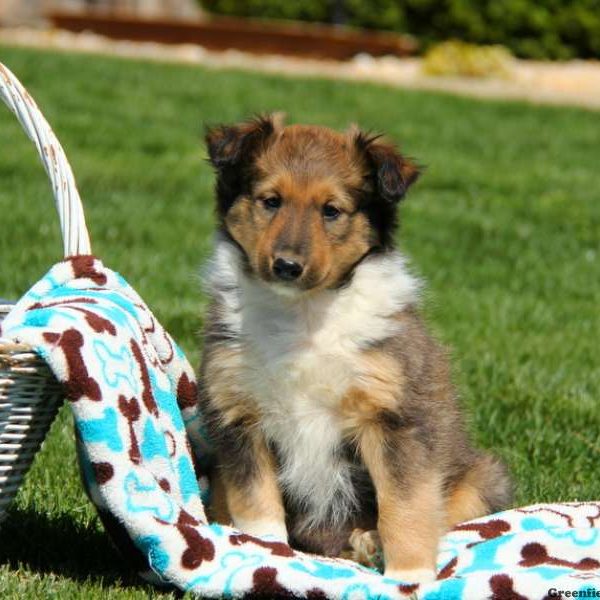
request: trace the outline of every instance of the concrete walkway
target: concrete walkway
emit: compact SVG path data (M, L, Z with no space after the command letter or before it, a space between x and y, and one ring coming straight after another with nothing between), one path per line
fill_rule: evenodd
M442 91L462 95L489 98L520 99L535 103L571 105L600 110L600 61L572 61L560 63L515 60L508 78L429 77L423 73L420 59L398 59L393 57L373 58L369 56L357 56L352 61L342 62L290 58L272 55L258 56L237 51L211 52L201 47L190 45L166 45L112 40L90 33L75 34L63 31L12 28L0 30L0 44L113 55L167 62L178 62L201 65L212 68L237 68L274 73L290 76L299 75L376 82L398 87Z

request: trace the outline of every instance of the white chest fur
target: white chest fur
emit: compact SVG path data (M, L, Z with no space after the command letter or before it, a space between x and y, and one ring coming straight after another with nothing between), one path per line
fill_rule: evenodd
M240 336L244 353L244 375L239 383L257 403L261 413L261 426L266 438L276 446L280 460L279 482L302 507L313 524L341 519L355 503L349 462L339 453L342 437L337 408L346 390L360 376L358 355L365 346L393 333L391 316L416 299L418 284L406 271L402 256L396 253L370 257L358 267L350 284L341 290L321 292L317 295L285 295L268 285L246 277L240 268L238 250L225 242L218 242L208 279L210 292L219 299L223 307L222 317L227 327Z
M278 307L269 311L269 317L248 307L242 309L248 351L249 379L249 391L260 407L262 428L267 439L276 446L280 460L279 482L294 499L300 503L315 524L327 520L335 520L347 512L355 502L350 477L349 464L339 454L342 435L336 411L339 401L356 375L354 367L359 349L358 342L347 337L344 330L339 328L340 322L325 324L311 322L310 310L307 306Z

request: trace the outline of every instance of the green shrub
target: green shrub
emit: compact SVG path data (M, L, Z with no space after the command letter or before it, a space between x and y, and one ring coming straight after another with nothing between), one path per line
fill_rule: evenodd
M460 41L447 41L433 46L426 52L423 62L423 70L429 75L480 77L494 77L511 78L513 57L505 47L497 45L480 46Z
M200 4L208 11L229 16L235 16L269 18L321 22L328 22L330 18L330 9L328 0L295 0L291 1L279 0L201 0Z
M600 57L600 0L341 0L298 0L287 2L283 0L200 0L207 10L218 14L325 22L330 22L334 15L339 16L339 7L343 6L342 14L349 25L373 29L391 30L413 34L423 42L425 48L434 42L456 39L479 44L501 44L511 49L516 55L531 58L567 59L573 57Z

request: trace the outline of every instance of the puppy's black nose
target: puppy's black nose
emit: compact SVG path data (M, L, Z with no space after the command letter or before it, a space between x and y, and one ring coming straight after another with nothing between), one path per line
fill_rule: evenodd
M274 275L278 278L285 281L292 281L299 278L303 271L303 266L297 262L281 257L275 259L272 267Z

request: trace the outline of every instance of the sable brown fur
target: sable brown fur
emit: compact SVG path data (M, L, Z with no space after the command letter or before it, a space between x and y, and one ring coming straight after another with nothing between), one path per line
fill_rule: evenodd
M217 500L212 514L255 535L274 533L301 549L324 554L360 557L369 554L351 546L350 539L381 543L388 576L420 580L433 573L439 536L457 523L505 507L510 500L510 483L503 464L470 446L452 382L446 352L428 333L418 313L413 279L406 273L392 242L397 225L397 205L419 174L419 168L390 143L354 129L342 134L318 126L284 126L280 118L261 117L239 125L215 127L206 134L210 160L215 169L220 240L209 291L213 299L206 319L199 399L217 452ZM283 278L276 266L282 261L295 266L293 276ZM310 431L321 426L315 414L327 424L310 444ZM301 495L301 482L314 486L312 495ZM312 504L312 496L324 497L325 508ZM316 474L305 470L323 468L321 489Z

